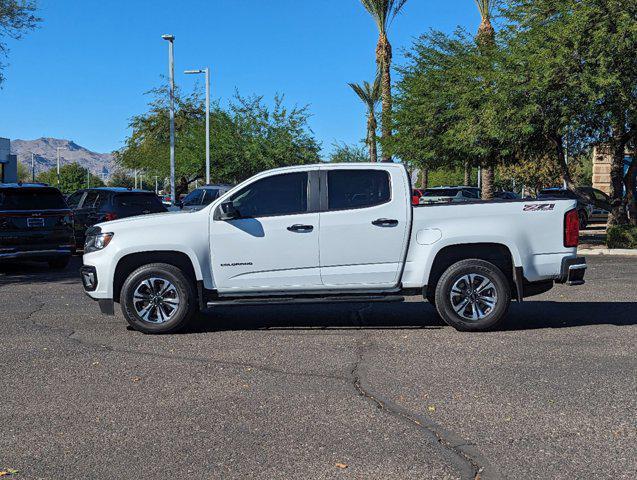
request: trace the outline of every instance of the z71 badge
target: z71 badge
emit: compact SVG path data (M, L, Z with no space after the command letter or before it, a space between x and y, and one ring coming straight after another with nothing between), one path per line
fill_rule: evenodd
M542 204L528 204L524 205L523 210L524 211L549 211L554 210L555 204L553 203L544 203Z

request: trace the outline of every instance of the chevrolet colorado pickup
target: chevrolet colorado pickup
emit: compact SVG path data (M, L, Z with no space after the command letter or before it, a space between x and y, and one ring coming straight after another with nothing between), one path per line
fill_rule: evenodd
M504 319L510 303L549 290L555 283L582 284L587 263L576 254L578 239L578 217L575 200L497 200L411 206L411 186L405 167L398 164L326 164L280 168L261 173L239 184L199 211L164 213L100 223L87 231L81 276L86 293L97 301L104 314L113 314L115 301L132 327L146 333L168 333L184 327L200 309L218 306L305 302L335 302L402 301L406 295L422 294L435 306L442 319L459 330L474 331L492 328Z

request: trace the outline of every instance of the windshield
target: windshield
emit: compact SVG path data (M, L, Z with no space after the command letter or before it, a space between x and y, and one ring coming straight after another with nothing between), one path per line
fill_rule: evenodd
M423 192L422 197L454 197L458 194L460 190L456 189L428 189Z
M51 188L18 188L14 189L0 189L0 210L18 210L22 211L33 210L45 210L64 209L68 208L63 196L58 190Z
M540 198L576 198L575 194L567 190L541 190L538 196Z

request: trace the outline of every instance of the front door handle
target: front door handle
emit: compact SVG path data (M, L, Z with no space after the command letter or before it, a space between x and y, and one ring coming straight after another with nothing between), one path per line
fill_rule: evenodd
M378 226L397 226L399 222L395 219L380 218L371 222L373 225Z
M288 227L287 226L287 230L294 232L310 232L315 228L311 225L296 224Z

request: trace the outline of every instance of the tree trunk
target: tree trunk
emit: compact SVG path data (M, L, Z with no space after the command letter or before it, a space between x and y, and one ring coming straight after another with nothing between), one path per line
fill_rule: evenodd
M471 184L471 166L469 162L465 160L464 165L464 185L466 186L470 186Z
M370 111L368 119L368 129L367 140L370 158L371 162L378 162L377 153L376 125L374 113Z
M616 128L613 133L611 173L611 190L610 194L611 200L611 208L608 220L608 226L628 224L628 218L626 212L626 207L624 201L624 161L626 142L623 137L625 133L622 128Z
M428 181L429 171L428 167L425 167L421 169L421 177L420 188L423 189L427 189L428 187Z
M381 33L379 37L376 53L376 61L381 73L381 90L382 102L381 125L382 147L382 162L392 162L391 156L386 153L387 147L387 143L390 139L392 135L392 126L391 113L392 109L391 86L391 71L392 49L385 33Z
M637 150L633 155L632 162L624 178L624 182L626 189L626 198L628 210L630 216L629 220L632 225L637 225L637 198L635 195L636 184L635 186L635 176L637 173Z
M482 200L488 200L493 199L494 195L494 185L495 181L494 166L487 166L482 169Z

